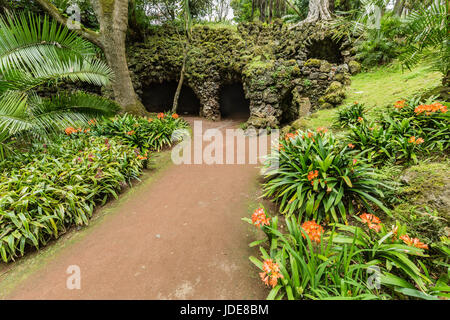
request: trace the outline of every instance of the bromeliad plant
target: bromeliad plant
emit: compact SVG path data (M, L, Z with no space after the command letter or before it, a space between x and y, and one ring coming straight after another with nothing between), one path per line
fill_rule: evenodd
M91 126L92 132L95 135L110 137L118 137L128 145L138 148L143 152L148 150L155 151L159 151L165 147L169 147L173 144L172 136L176 130L187 128L188 124L175 113L160 113L154 118L139 117L128 114L117 116L111 119L102 119Z
M379 199L383 197L382 188L390 188L379 180L373 169L361 159L360 154L353 149L355 145L340 146L332 134L327 133L326 129L320 128L315 132L310 131L290 133L281 142L275 155L269 157L265 165L270 168L271 164L278 161L279 165L277 169L269 170L266 174L266 179L263 185L264 195L279 203L281 214L298 214L300 221L313 219L319 222L323 220L346 221L348 213L352 214L356 211L354 205L362 205L372 212L372 206L377 206L389 214L388 210Z
M117 197L121 189L139 176L142 169L142 161L135 149L119 143L115 140L102 137L93 137L78 131L67 136L61 135L52 143L47 145L35 144L30 152L16 155L0 163L1 172L0 179L0 256L3 261L7 262L24 253L27 247L41 247L50 240L56 238L72 225L87 225L96 205L105 203L110 196Z

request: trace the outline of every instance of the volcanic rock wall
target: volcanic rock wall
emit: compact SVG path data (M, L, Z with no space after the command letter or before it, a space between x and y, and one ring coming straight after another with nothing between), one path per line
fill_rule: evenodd
M256 127L276 127L305 115L320 108L329 108L339 105L345 97L345 87L350 83L349 72L359 72L359 65L354 58L354 50L349 40L334 40L335 31L321 24L305 25L292 30L286 25L277 22L269 25L256 23L238 25L237 30L230 28L213 28L206 26L195 26L193 29L186 70L185 82L195 93L201 104L200 115L210 119L217 120L221 118L219 97L221 88L228 84L242 83L246 98L250 101L250 117L247 124ZM185 39L174 28L163 27L153 30L145 42L128 47L129 65L137 94L142 97L144 92L153 84L178 80L183 58L183 47Z

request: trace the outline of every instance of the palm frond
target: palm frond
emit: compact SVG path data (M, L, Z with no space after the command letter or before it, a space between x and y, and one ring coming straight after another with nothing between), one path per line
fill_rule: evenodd
M34 116L39 116L43 114L55 111L66 110L64 111L81 112L93 116L109 116L114 114L120 110L120 106L115 102L109 99L93 94L86 93L79 90L78 92L72 93L63 92L42 101L38 108L33 108L33 112Z
M18 91L8 91L0 96L0 132L2 133L6 132L10 135L13 135L21 131L29 130L32 126L27 118L28 118L27 106L28 100L28 94Z
M423 6L417 10L413 11L407 18L407 45L404 54L399 57L405 67L411 68L421 61L426 59L432 61L435 69L441 71L444 75L449 71L450 57L450 49L448 37L448 22L449 14L447 5L435 3L428 7Z
M74 58L66 59L60 59L53 54L50 54L45 62L35 65L27 70L19 69L12 69L5 72L0 80L0 92L8 90L14 90L27 91L45 83L58 80L80 81L99 86L110 84L110 80L113 76L113 73L109 66L104 62L95 58L90 57L83 59Z
M61 55L67 57L80 57L93 56L95 52L94 46L88 41L78 36L77 34L53 20L50 21L47 15L43 18L35 15L23 13L19 15L9 15L5 17L0 17L0 73L4 72L9 69L31 67L46 61L48 56Z

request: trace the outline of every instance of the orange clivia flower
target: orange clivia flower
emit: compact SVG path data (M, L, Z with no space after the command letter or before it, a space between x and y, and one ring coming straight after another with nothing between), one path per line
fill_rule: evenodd
M321 235L322 235L324 231L322 227L319 225L313 220L311 221L307 221L303 223L301 227L306 233L312 242L313 241L319 243L321 239ZM302 233L303 238L307 239L306 238L306 236Z
M410 246L413 246L417 248L424 249L428 249L428 245L423 243L417 238L410 238L407 234L400 236L400 239L406 244Z
M134 130L130 130L132 131L128 131L127 134L127 135L131 135L130 136L136 133L135 132Z
M158 113L157 118L159 119L163 119L164 117L164 113Z
M280 143L278 146L278 150L280 151L285 149L283 144Z
M436 112L446 113L448 111L447 106L445 106L438 102L435 102L435 103L428 105L420 105L415 108L414 112L418 115L425 113L426 115L430 115Z
M363 122L364 120L362 117L358 117L358 122Z
M351 143L349 143L348 146L349 148L354 149L355 147L356 146Z
M72 127L69 127L65 129L65 133L68 135L70 135L77 132L77 130Z
M261 279L267 286L271 285L273 289L276 286L279 278L283 278L282 274L280 273L280 269L278 263L274 263L272 259L268 259L263 262L263 272L259 273Z
M410 143L418 145L418 144L422 144L424 141L424 139L422 138L417 138L417 140L415 136L411 136L408 141Z
M287 133L285 136L285 140L288 141L290 139L292 139L296 137L297 136L293 133Z
M308 132L307 134L308 138L310 138L314 136L314 133L312 132Z
M328 129L324 127L319 127L318 129L317 127L317 132L320 133L324 133L328 132Z
M153 120L153 118L148 118L148 120L147 118L148 122L152 122Z
M270 225L270 217L267 217L267 216L263 208L257 208L252 215L252 223L257 227L265 226L266 225Z
M401 101L397 101L394 105L395 108L400 109L404 108L405 106L405 100L399 100Z
M179 115L175 113L172 115L173 120L174 119L178 119L179 117Z
M307 176L307 179L310 181L317 177L318 177L319 173L318 170L314 170L316 171L310 171Z
M365 213L361 215L360 216L360 220L361 218L362 222L367 224L369 228L378 232L380 231L381 227L380 225L381 221L379 218L372 214Z

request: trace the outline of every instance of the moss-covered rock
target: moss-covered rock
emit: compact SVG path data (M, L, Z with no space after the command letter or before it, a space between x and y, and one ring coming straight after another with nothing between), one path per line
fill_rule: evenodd
M308 121L306 119L302 118L296 120L291 123L291 127L295 130L306 130L308 127Z
M191 87L201 103L201 115L214 120L220 119L220 105L218 99L222 85L239 82L243 84L245 95L250 101L251 120L254 127L277 126L283 121L291 121L297 119L303 113L308 113L319 108L325 102L335 106L340 103L344 87L348 82L348 67L344 61L341 65L312 56L308 46L310 40L332 39L334 32L327 24L312 24L292 29L278 21L269 25L258 23L248 23L239 25L236 30L229 28L211 28L207 26L195 26L192 31L185 76L185 85ZM128 48L128 60L136 92L140 97L151 84L178 80L183 60L183 47L186 42L173 27L164 26L152 29L144 43L135 44ZM307 112L300 110L299 100L309 98L310 107ZM350 50L351 42L340 44L341 50ZM337 90L326 92L330 86L340 86L336 83L342 84ZM322 96L326 101L319 103Z
M418 207L422 207L422 211L424 211L423 207L427 206L437 211L440 216L450 222L450 162L447 162L441 163L423 163L413 166L405 171L401 176L401 180L405 185L401 190L401 194L408 198L408 202L413 205Z
M353 75L358 73L361 72L361 64L358 62L354 60L353 60L348 63L348 64L350 72Z

